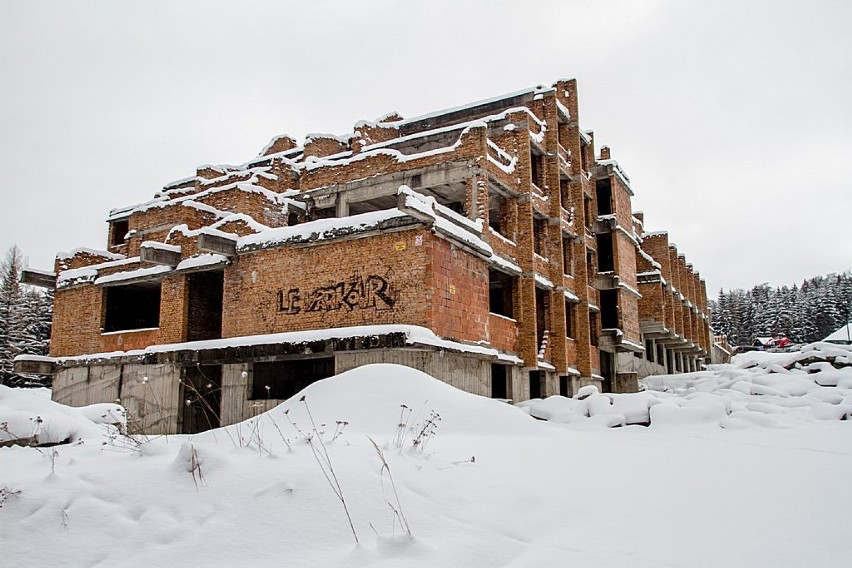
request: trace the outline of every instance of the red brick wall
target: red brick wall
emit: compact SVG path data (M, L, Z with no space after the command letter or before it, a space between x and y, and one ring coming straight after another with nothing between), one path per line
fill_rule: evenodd
M429 274L426 288L431 289L430 316L433 331L442 336L472 341L484 340L488 333L489 309L488 267L485 261L468 254L443 239L433 237L426 243L430 256L427 267Z
M433 237L423 229L377 235L368 239L353 239L312 246L273 248L239 256L225 273L223 308L223 337L361 325L401 323L428 326L429 290L425 285L429 255L426 245ZM365 292L361 298L350 297L354 308L342 301L341 295L358 294L361 289ZM416 246L416 235L423 239L421 246ZM388 288L379 289L385 282Z
M95 353L101 351L100 334L102 307L102 294L101 290L92 285L56 290L50 346L50 355L55 357L76 355L86 353Z
M501 316L493 314L489 314L489 336L491 345L501 350L517 352L517 340L518 326L516 322Z

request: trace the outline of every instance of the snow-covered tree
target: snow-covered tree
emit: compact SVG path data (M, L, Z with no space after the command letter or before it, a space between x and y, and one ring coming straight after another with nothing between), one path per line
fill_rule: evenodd
M0 384L40 384L37 377L18 377L14 372L14 357L22 353L44 355L48 352L53 302L53 291L47 292L21 285L19 279L23 263L23 256L17 246L12 246L0 264Z

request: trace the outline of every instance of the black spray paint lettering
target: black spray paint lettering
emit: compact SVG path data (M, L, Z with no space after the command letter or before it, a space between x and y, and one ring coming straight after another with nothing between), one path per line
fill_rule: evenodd
M372 308L379 310L386 310L393 309L396 301L392 296L390 285L384 277L376 275L370 275L365 278L356 274L352 278L326 286L317 288L310 292L303 294L299 288L278 291L278 310L289 315L297 314L303 311L308 312L363 309Z

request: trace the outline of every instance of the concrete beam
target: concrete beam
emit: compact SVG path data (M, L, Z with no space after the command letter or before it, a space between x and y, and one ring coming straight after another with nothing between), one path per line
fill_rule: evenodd
M236 257L236 240L207 233L201 233L198 238L198 248L203 251L221 254L231 258Z
M46 288L55 289L56 287L56 275L51 272L35 270L36 269L24 269L21 271L20 282L24 284Z
M51 375L55 373L55 361L46 357L35 356L29 357L24 356L14 361L14 372L18 374L26 374Z
M149 243L145 242L140 247L140 260L145 263L149 263L158 265L162 265L174 267L181 261L181 253L179 247L172 247L168 246L164 247L156 246L161 243ZM179 250L174 250L176 248Z

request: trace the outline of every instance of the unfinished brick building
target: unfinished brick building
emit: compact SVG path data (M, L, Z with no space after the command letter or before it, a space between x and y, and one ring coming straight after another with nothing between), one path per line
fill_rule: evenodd
M547 88L539 87L410 119L394 114L356 124L351 135L311 134L301 146L288 136L275 137L258 157L240 166L202 166L194 176L168 184L151 201L111 211L106 251L82 249L58 256L53 272L27 272L28 281L56 287L51 359L18 361L19 367L54 374L54 399L74 405L120 399L148 432L191 432L241 420L292 395L308 383L365 363L392 362L413 366L458 387L482 395L515 400L571 393L587 383L615 393L635 390L640 375L698 369L711 350L705 283L664 233L645 233L642 214L632 212L630 180L605 146L596 158L593 133L580 127L576 81L567 79Z

